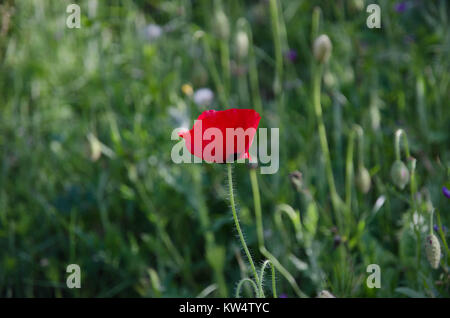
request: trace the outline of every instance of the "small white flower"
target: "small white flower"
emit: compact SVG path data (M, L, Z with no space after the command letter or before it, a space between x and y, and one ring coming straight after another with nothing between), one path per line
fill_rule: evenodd
M154 24L150 24L146 26L145 31L146 38L150 41L158 39L162 34L163 33L163 29L158 25Z
M214 93L208 88L201 88L197 90L196 90L193 97L195 103L202 106L210 106L214 98Z

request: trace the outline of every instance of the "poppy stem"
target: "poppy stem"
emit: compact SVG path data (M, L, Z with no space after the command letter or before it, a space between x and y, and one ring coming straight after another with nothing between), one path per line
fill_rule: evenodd
M229 190L230 196L230 200L233 216L235 223L236 228L238 232L242 245L246 254L252 270L255 279L256 285L260 286L259 285L259 278L252 258L246 243L241 229L236 211L234 197L233 189L232 172L232 168L231 163L227 163L228 177Z

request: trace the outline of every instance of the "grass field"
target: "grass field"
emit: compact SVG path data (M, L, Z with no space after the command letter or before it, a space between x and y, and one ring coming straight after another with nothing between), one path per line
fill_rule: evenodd
M450 201L443 192L450 187L450 10L447 0L374 1L200 0L132 0L96 1L4 0L0 6L0 297L228 297L256 295L249 280L255 279L233 221L227 167L219 164L175 164L171 158L173 128L189 127L205 109L253 108L261 115L260 128L279 128L279 171L274 174L260 174L260 168L238 163L233 167L234 192L240 224L257 270L267 269L256 289L262 288L266 297L273 297L273 283L278 297L315 297L324 289L339 297L450 297L449 251ZM66 7L73 2L81 7L81 28L68 28ZM66 284L68 264L81 266L81 288L69 289ZM380 5L381 28L368 28L366 7L372 2ZM333 47L323 47L332 55L320 61L313 44L322 33L328 36ZM379 265L381 288L369 287L370 264Z

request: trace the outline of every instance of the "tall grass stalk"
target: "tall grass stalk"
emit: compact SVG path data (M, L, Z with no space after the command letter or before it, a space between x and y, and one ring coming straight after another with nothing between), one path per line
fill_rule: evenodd
M315 112L320 143L321 148L325 161L326 174L331 197L331 201L337 218L338 225L342 228L341 208L341 200L337 192L333 173L332 168L331 160L324 121L323 118L320 94L321 96L321 83L323 71L323 65L319 64L321 65L316 65L315 69L313 72L313 103Z
M270 13L272 28L273 37L275 52L275 61L276 71L274 85L274 92L276 96L280 97L282 90L283 63L281 40L280 25L278 7L277 0L270 0ZM280 99L278 98L278 107L281 107ZM277 110L280 111L280 109Z
M201 173L199 168L194 166L193 170L193 174L194 186L196 190L197 201L199 205L198 207L199 217L202 228L204 234L204 238L206 242L205 250L207 255L213 253L217 248L215 240L214 232L210 230L210 223L209 212L206 205L201 189ZM214 272L215 278L217 282L219 294L222 297L227 297L228 293L225 279L223 271L223 264L214 264L211 262L211 266Z
M263 117L263 109L259 86L259 81L258 72L254 47L253 38L253 34L250 26L246 20L242 19L244 28L247 34L249 41L248 61L249 71L249 76L250 86L252 98L252 102L256 111Z
M225 107L228 103L228 95L225 88L215 64L213 55L206 34L202 31L198 31L196 35L202 42L207 64L217 91L220 103Z
M421 235L419 227L414 220L414 214L419 212L416 200L416 196L417 188L415 176L416 164L416 159L411 157L407 135L403 129L398 129L395 134L394 146L395 150L395 156L396 160L401 160L401 144L403 147L407 160L409 160L410 180L410 201L411 207L410 220L411 220L416 238L416 248L417 270L420 270L421 252Z
M224 82L224 87L226 96L229 96L230 92L231 75L230 70L230 53L229 44L228 40L222 39L219 40L220 55L221 65L223 74Z

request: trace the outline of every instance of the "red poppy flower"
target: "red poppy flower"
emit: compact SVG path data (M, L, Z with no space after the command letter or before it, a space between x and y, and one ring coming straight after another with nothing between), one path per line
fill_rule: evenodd
M251 109L229 109L222 111L208 110L203 112L194 123L193 129L178 134L184 139L188 150L194 155L206 161L219 163L230 162L242 158L246 159L251 157L248 152L252 142L261 117L257 112Z

